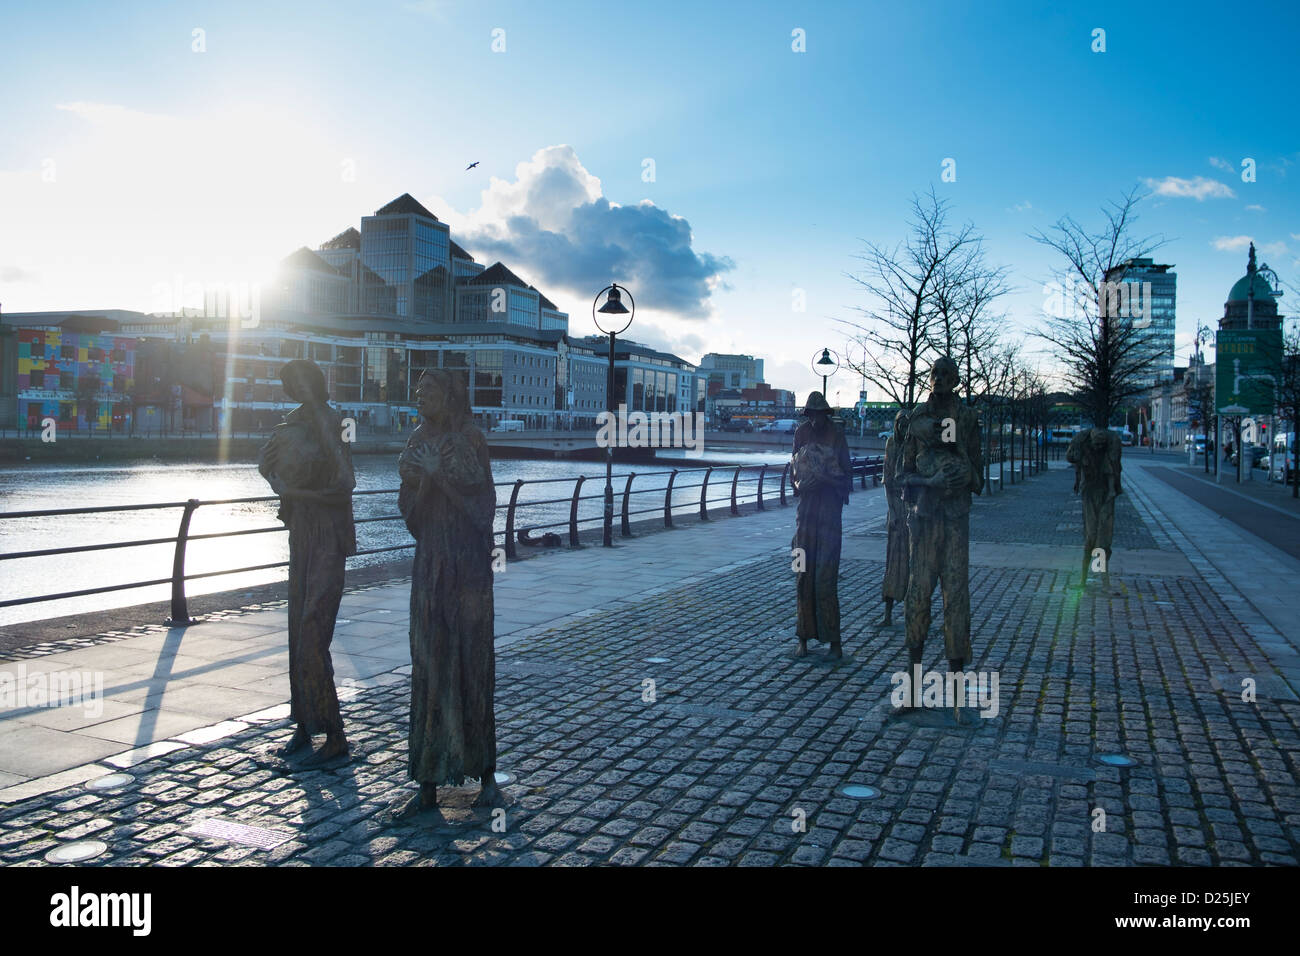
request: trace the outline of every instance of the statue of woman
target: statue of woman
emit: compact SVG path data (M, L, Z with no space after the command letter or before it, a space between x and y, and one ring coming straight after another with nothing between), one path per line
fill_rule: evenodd
M461 785L467 777L482 781L476 806L497 802L494 702L495 675L493 577L491 562L493 519L496 501L486 441L472 420L464 383L449 372L431 369L422 375L415 391L422 421L411 436L397 463L401 481L398 508L417 543L413 566L410 608L412 675L408 773L421 789L395 816L403 820L435 806L437 785Z
M325 379L320 367L308 360L294 360L285 365L280 374L284 391L292 400L301 402L275 429L260 454L259 471L281 498L279 517L289 530L288 617L291 705L291 717L297 729L282 753L287 756L311 745L312 735L324 733L327 741L308 760L318 764L348 753L333 675L330 646L344 585L346 557L357 551L351 499L355 483L350 451L342 439L342 416L328 405Z
M832 410L822 394L814 391L807 400L804 411L805 417L796 430L793 448L793 481L799 493L795 534L791 547L802 556L803 570L797 572L797 657L806 656L809 638L829 644L827 657L842 658L838 593L838 575L842 544L842 509L848 502L851 490L851 464L846 438L838 421L831 418Z

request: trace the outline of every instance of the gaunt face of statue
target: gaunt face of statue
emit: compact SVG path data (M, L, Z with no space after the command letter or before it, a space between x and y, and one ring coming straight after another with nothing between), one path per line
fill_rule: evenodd
M287 396L293 401L304 402L310 393L309 389L296 368L290 368L282 375L282 386Z
M956 389L959 381L956 371L948 365L936 365L931 372L930 380L932 394L945 397L952 394Z
M814 431L819 433L825 430L829 420L829 415L823 411L814 411L809 416L809 421L811 426Z
M417 385L415 396L420 413L425 421L432 421L442 414L446 407L445 395L436 380L428 377L422 377Z

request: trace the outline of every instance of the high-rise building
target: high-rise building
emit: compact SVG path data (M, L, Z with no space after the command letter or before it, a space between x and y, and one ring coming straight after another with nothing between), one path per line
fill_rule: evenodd
M1174 380L1176 277L1170 264L1156 264L1152 258L1131 258L1109 270L1105 276L1106 287L1099 291L1102 304L1108 315L1127 323L1132 323L1145 341L1135 354L1154 359L1140 378L1141 385L1150 386Z
M720 353L706 353L700 360L699 369L709 382L718 382L723 389L741 389L754 387L764 382L763 371L763 360L749 355Z

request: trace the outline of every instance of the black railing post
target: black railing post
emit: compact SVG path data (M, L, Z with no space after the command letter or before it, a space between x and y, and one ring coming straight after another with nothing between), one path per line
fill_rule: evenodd
M709 478L714 467L709 466L706 471L701 487L700 508L700 518L703 522L709 520L707 512L707 493Z
M757 497L757 511L764 511L765 509L763 498L763 484L766 470L769 465L763 464L760 469L758 480Z
M164 624L173 627L183 627L196 622L189 617L185 588L185 556L191 518L199 503L199 499L189 499L184 508L178 531L174 554L171 588L171 616Z
M575 487L571 503L569 528L570 546L575 548L580 546L578 531L578 516L579 498L580 490L585 479L585 476L579 476L576 480Z
M737 488L740 471L743 466L737 464L733 479L731 490L730 511L733 516L738 516L739 512L737 500Z
M517 479L513 488L508 508L505 533L505 551L507 559L514 560L517 556L515 534L515 517L518 494L524 482L522 479Z
M790 466L787 461L782 471L780 487L780 503L783 507L787 505L786 494L786 482Z
M673 469L670 476L665 495L664 512L664 524L665 528L672 528L672 498L673 486L679 470Z
M624 491L622 500L621 523L621 537L632 537L629 518L629 504L630 492L633 480L635 477L635 472L631 472L628 476Z

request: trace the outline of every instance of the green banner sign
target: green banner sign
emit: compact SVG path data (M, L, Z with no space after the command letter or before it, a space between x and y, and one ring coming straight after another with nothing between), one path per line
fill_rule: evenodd
M1274 408L1275 388L1282 352L1281 330L1253 329L1249 330L1219 330L1216 342L1216 384L1215 405L1219 414L1258 415L1272 414Z

